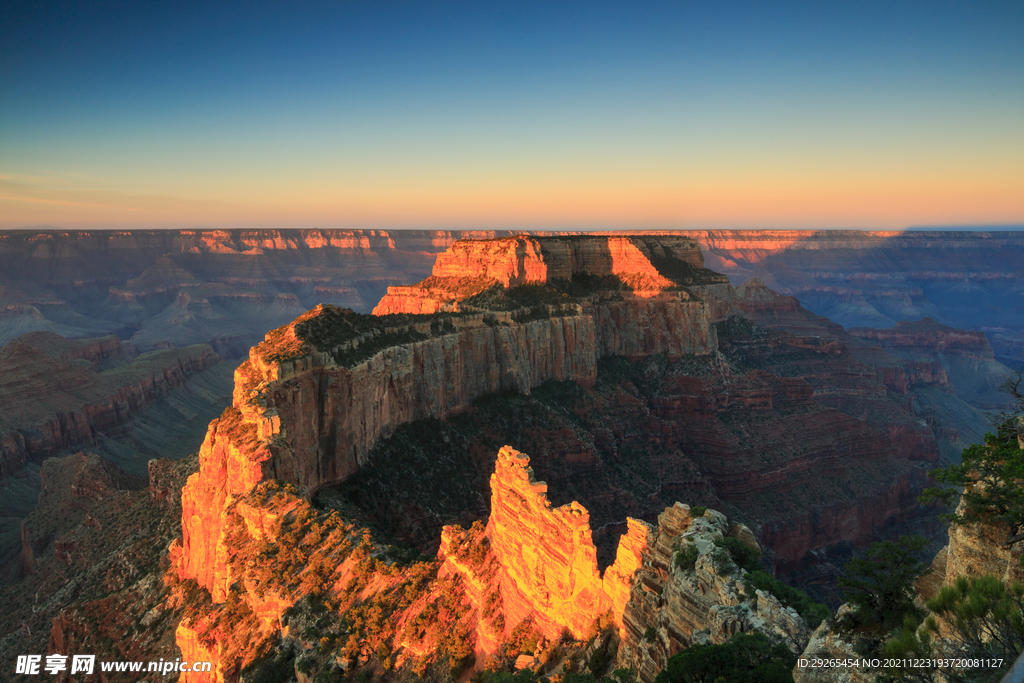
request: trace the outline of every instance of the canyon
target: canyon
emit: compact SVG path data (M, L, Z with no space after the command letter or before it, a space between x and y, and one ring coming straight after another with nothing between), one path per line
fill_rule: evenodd
M234 357L244 353L262 334L322 302L369 313L390 286L409 286L429 276L436 257L462 237L479 239L503 236L509 233L473 231L291 230L75 231L26 229L0 233L0 343L29 331L49 330L67 337L97 337L114 333L146 350L149 344L213 343L219 354ZM929 317L954 328L985 332L999 359L1024 361L1024 318L1015 303L1020 296L1024 232L736 230L695 230L646 233L696 241L709 268L726 275L735 287L756 276L778 293L798 297L805 308L846 327L892 327L897 322Z
M159 609L178 624L174 638L184 657L216 661L216 680L238 680L281 664L302 681L302 668L367 671L386 678L469 670L529 651L530 666L544 669L604 653L649 680L671 655L693 642L722 642L738 630L763 631L801 651L813 629L772 595L744 588L744 572L715 554L716 540L739 539L757 550L767 567L812 587L830 580L830 560L921 514L915 501L928 467L951 460L980 430L982 408L1001 405L994 389L1004 368L986 333L965 331L928 319L884 329L843 328L752 276L738 286L706 266L722 255L700 247L712 233L485 237L481 240L434 242L422 236L412 263L435 263L419 285L383 276L364 287L385 294L371 316L320 303L307 312L298 292L250 295L252 326L272 309L289 320L254 344L235 370L229 408L210 424L197 459L148 466L149 483L116 484L169 504L181 534L156 565L132 574L149 588L123 581L119 590L150 590L169 562ZM20 397L61 388L58 424L29 439L12 421L10 443L20 465L67 449L110 427L110 415L127 415L211 367L232 368L214 350L236 355L247 333L225 334L222 293L234 287L285 287L271 277L202 282L159 247L146 273L131 282L141 298L108 284L106 302L172 301L147 323L119 328L133 333L129 344L110 337L75 343L41 333L15 340L3 352L13 368L44 367L59 383L26 377L10 387ZM278 250L362 252L370 265L395 244L292 241L226 233L171 246L206 263L263 263ZM164 369L136 388L96 401L79 378L121 368L151 346ZM30 523L21 528L20 572L33 580L78 546ZM54 618L50 649L90 640L88 620L79 613ZM176 325L183 310L190 332L161 342L145 326ZM309 647L310 624L323 622L325 604L335 620L319 646ZM700 549L693 571L675 569L674 556L688 542ZM750 263L772 262L772 246L753 252L733 246ZM186 483L167 485L164 471L186 472L197 467ZM169 654L168 624L153 631ZM38 471L75 468L50 459ZM70 252L46 248L41 255L57 260ZM179 346L211 334L210 346ZM438 559L409 561L407 551ZM714 509L691 516L691 504Z
M753 310L773 295L755 281L735 292L721 277L674 255L696 253L653 239L631 239L631 259L580 259L575 281L592 283L589 291L560 291L562 279L546 277L535 261L546 253L616 253L601 237L540 239L517 237L482 244L479 269L456 276L434 273L424 286L391 290L375 319L322 306L268 335L237 370L234 403L211 427L200 455L200 470L183 489L182 541L170 551L181 581L196 581L217 605L229 599L238 569L231 564L229 508L271 479L287 481L310 498L352 480L373 467L377 448L408 423L457 417L479 407L472 401L503 390L527 399L562 381L585 392L601 385L603 364L615 359L650 376L651 359L662 365L656 388L647 395L629 380L612 382L615 399L594 412L605 417L618 411L645 408L625 422L631 432L644 423L647 451L688 478L654 496L615 495L615 486L594 486L592 477L608 464L594 454L596 443L564 424L557 454L567 465L551 478L581 481L582 501L553 512L570 527L617 520L594 518L595 510L634 507L649 516L664 496L676 497L690 485L751 523L774 567L798 569L831 544L866 542L881 527L913 514L926 463L939 459L932 432L890 396L880 374L858 361L840 340L764 330L739 314L741 305ZM542 564L518 552L501 551L500 521L482 530L497 565L486 582L474 573L463 581L479 597L488 593L491 580L520 591L500 590L501 602L518 621L532 613L538 633L550 641L560 627L580 636L584 622L612 601L605 577L598 580L595 546L572 544L579 532L545 534L568 544ZM560 596L553 588L540 603L523 596L538 566L584 572L552 585L593 587ZM637 527L630 523L607 575L620 574L620 560L636 567ZM185 624L178 644L194 656L212 651ZM441 556L449 557L453 534L441 534ZM661 260L660 281L643 271ZM492 488L490 518L502 496ZM744 442L757 433L757 448L744 451ZM491 639L511 636L507 622ZM400 508L411 501L389 489ZM426 321L418 315L429 306L437 311ZM263 525L244 512L249 529ZM682 436L671 424L686 424Z

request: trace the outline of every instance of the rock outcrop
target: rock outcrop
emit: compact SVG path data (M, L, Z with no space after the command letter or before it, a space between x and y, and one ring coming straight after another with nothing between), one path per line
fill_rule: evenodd
M312 491L351 475L363 464L374 442L401 424L426 417L441 418L467 408L477 397L503 390L526 392L549 379L594 383L597 359L605 353L639 356L654 353L709 353L713 342L700 303L648 301L633 307L614 303L591 314L557 317L518 324L488 325L478 315L475 320L463 320L459 331L384 349L352 367L340 366L330 354L319 351L282 363L269 365L256 348L236 373L235 413L212 424L200 452L201 473L187 488L183 505L186 515L184 542L187 573L209 588L214 571L213 546L218 535L220 511L227 496L243 494L264 478L280 478ZM329 317L342 314L319 308L313 315ZM295 337L295 324L282 333ZM258 395L261 407L249 402ZM658 315L659 307L670 315Z
M900 410L871 369L842 370L853 358L838 339L768 333L730 315L759 295L752 291L735 298L730 287L671 239L630 237L610 246L611 239L587 237L581 240L517 238L454 247L417 294L419 302L402 309L407 292L391 293L389 314L371 317L323 306L268 334L236 372L233 406L211 424L200 454L201 470L190 479L182 494L182 539L171 550L177 576L208 591L214 605L227 604L240 570L233 566L230 517L269 480L285 481L305 498L364 469L375 445L406 423L470 411L474 400L503 390L527 394L548 380L570 380L585 388L596 383L598 361L613 354L634 361L657 356L657 366L644 371L644 392L628 381L619 386L613 414L629 414L629 433L639 429L659 443L657 468L671 474L642 504L653 505L676 488L713 485L722 497L750 507L777 565L799 566L818 544L865 540L880 523L901 517L920 484L910 438L888 427ZM552 509L543 484L532 480L525 456L503 449L491 483L492 503L488 527L471 533L450 529L441 534L441 580L454 580L471 610L490 616L475 620L473 643L479 657L488 654L524 623L548 641L587 634L596 618L608 613L630 644L630 661L649 675L680 647L695 641L721 642L737 630L761 630L799 650L803 623L772 597L743 590L742 574L714 549L714 539L730 533L752 542L753 533L715 513L693 522L701 553L696 574L676 570L671 554L693 525L670 508L656 533L638 520L627 523L614 564L600 574L587 510L579 503ZM401 615L404 647L420 659L427 655L421 618ZM789 544L784 526L769 527L785 504L788 524L804 513L809 528ZM589 448L614 448L627 437L611 419ZM886 414L878 429L841 411L863 414L865 404ZM268 627L280 611L260 598L249 603ZM803 484L825 472L835 491L812 490ZM640 624L653 624L661 645L647 647ZM180 640L194 650L196 627L184 625ZM825 529L812 524L830 504L836 508ZM428 299L447 310L419 316ZM651 586L630 583L638 567ZM474 270L461 274L474 253L482 254ZM345 659L361 667L362 655L352 651ZM482 555L466 548L486 538ZM579 452L580 464L593 462L593 453ZM301 596L280 596L279 607Z
M12 660L20 653L65 654L95 653L98 660L136 659L140 660L173 659L178 656L174 641L176 605L164 590L163 576L168 566L166 550L172 539L180 535L180 492L188 475L196 470L196 458L151 461L152 480L130 475L95 454L86 452L44 460L41 466L43 485L37 508L28 515L22 527L26 546L31 549L36 571L23 577L7 575L0 582L0 627L5 635L0 644L0 657Z
M879 343L885 348L898 349L909 349L936 353L953 354L981 360L994 360L994 352L984 332L958 329L938 323L929 316L916 321L899 321L894 328L850 328L846 331L854 337Z
M849 633L840 632L835 626L833 620L824 620L811 636L804 651L800 655L793 676L795 683L869 683L875 680L879 671L858 664L864 660L863 647L858 648L857 638ZM805 666L800 666L800 661L812 662L815 660L827 660L857 663L857 666L821 666L817 664ZM845 604L838 609L835 619L847 618L853 610Z
M1009 547L1003 546L1007 535L1005 525L974 524L966 525L952 524L949 530L949 544L942 552L944 556L944 583L953 584L957 577L968 576L991 575L1008 585L1015 582L1024 583L1023 544L1017 543ZM963 513L962 507L957 511Z
M492 238L506 233L486 232L346 230L25 231L0 234L0 270L6 277L0 296L0 344L30 330L49 330L65 336L91 337L120 332L147 320L139 341L159 340L160 333L182 334L182 330L158 318L179 291L214 283L237 293L260 294L272 300L277 293L294 293L305 310L323 302L369 312L388 286L413 284L428 275L436 257L460 238ZM914 232L710 230L706 231L663 231L646 235L698 244L708 267L725 274L736 284L753 275L762 278L775 291L798 296L805 306L844 325L885 327L928 315L955 327L985 331L1001 358L1024 360L1024 319L1015 304L1020 278L1024 232ZM201 337L191 336L189 343L209 342L218 337L234 337L231 348L245 353L255 336L287 320L269 324L264 315L233 315L224 299L206 296L220 316ZM616 232L615 237L640 235Z
M98 337L107 334L130 335L141 350L208 343L228 359L244 353L268 330L281 325L322 302L369 312L388 286L412 283L428 275L435 257L460 237L492 237L503 233L485 232L338 230L29 231L0 233L0 272L5 273L0 290L0 345L23 333L46 330L70 338Z
M632 668L645 683L650 683L673 655L692 644L723 643L739 632L762 632L773 641L785 643L794 653L802 651L809 637L807 624L794 609L782 605L776 596L744 584L744 571L737 567L727 552L715 543L731 535L757 547L751 533L745 526L729 522L723 514L709 509L694 519L688 505L677 503L659 515L657 529L652 531L650 544L643 554L642 565L623 614L624 634L619 653L619 665ZM692 563L677 562L676 557L690 550Z
M587 511L576 502L553 509L546 496L547 485L535 480L527 456L506 446L498 454L491 482L491 512L485 533L498 564L497 581L509 630L532 616L536 628L547 638L557 641L565 628L581 640L589 635L597 618L609 612L614 622L621 625L621 616L650 533L649 526L638 520L629 520L628 532L621 538L615 563L600 574Z
M244 494L264 478L283 479L311 492L352 475L364 462L372 445L403 423L422 418L442 418L468 408L475 398L509 389L525 393L547 380L573 380L584 385L594 383L598 358L613 354L634 358L661 353L675 360L684 355L707 355L716 348L705 305L668 292L662 296L622 301L586 301L558 314L517 323L512 314L474 314L438 320L409 319L402 327L390 326L386 318L370 318L322 306L268 336L237 371L234 405L209 431L200 452L201 470L184 492L183 573L219 596L224 592L216 558L222 527L222 510L229 497ZM340 336L338 331L358 328L363 331Z

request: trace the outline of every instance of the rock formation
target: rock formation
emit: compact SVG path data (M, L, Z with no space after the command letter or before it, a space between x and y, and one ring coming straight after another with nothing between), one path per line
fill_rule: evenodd
M219 422L212 424L200 453L201 471L184 493L183 576L193 577L217 596L223 595L214 555L222 529L222 511L227 497L242 495L266 477L283 479L311 492L351 475L363 464L371 445L403 423L426 417L442 418L466 408L479 396L510 389L526 393L546 380L574 380L585 385L594 382L597 359L612 354L635 358L663 352L670 358L711 353L715 344L704 303L687 300L685 292L648 299L594 302L536 320L516 322L512 315L478 314L449 318L447 322L411 319L399 326L322 306L270 335L237 371L234 405Z
M0 270L6 277L0 289L0 344L27 331L48 330L64 336L94 337L141 326L139 340L149 342L186 336L187 331L159 314L174 305L177 292L213 284L202 295L218 315L203 336L189 333L187 344L223 340L214 346L223 356L245 351L263 331L288 321L259 313L255 307L240 312L237 296L258 294L269 308L278 293L296 295L304 310L326 302L368 313L388 286L413 284L428 274L436 256L460 238L493 238L499 233L434 231L322 230L50 231L25 230L0 234ZM1020 278L1024 232L906 232L711 230L680 232L660 231L657 236L698 244L709 267L738 283L751 276L761 277L775 291L798 296L806 307L843 325L889 327L900 321L930 316L955 328L984 329L1000 358L1024 360L1024 319L1014 305Z
M1003 544L1006 538L1006 527L1002 525L980 524L961 525L952 523L949 528L949 543L936 554L929 569L914 581L914 589L919 597L917 604L922 610L927 601L934 598L942 587L955 584L959 577L993 576L1007 586L1024 583L1024 565L1021 560L1024 550L1019 543L1008 548ZM837 623L853 611L848 603L840 607L834 619L823 622L815 631L802 654L800 659L862 659L865 655L865 649L858 634L842 631ZM809 667L803 668L798 665L794 671L795 683L822 683L835 680L852 683L865 683L872 680L877 672L865 666L851 667L837 671L830 671ZM938 632L930 635L937 657L958 658L963 656L949 640L949 636L941 617L932 615L939 623Z
M180 492L187 476L196 470L196 458L151 461L152 480L126 474L95 454L86 452L46 460L41 464L42 491L38 505L24 521L25 546L31 550L36 571L26 576L6 575L0 581L0 600L5 608L0 615L0 627L5 635L0 641L0 656L9 661L24 653L65 654L94 653L99 660L176 658L174 631L177 625L176 606L164 590L163 575L167 567L166 549L172 538L180 535Z
M730 500L750 514L773 565L797 569L822 544L866 541L878 526L908 514L923 479L912 460L934 460L927 430L892 399L877 372L856 360L839 336L769 332L736 315L741 309L813 331L816 323L797 306L754 282L737 293L719 276L702 269L691 241L647 236L624 238L514 238L455 245L422 286L390 292L375 318L323 306L268 334L236 372L233 404L209 429L200 454L200 471L190 479L182 494L182 540L171 551L177 577L208 591L214 605L232 605L239 575L231 520L240 515L249 530L263 528L260 493L267 482L281 479L306 498L365 469L376 446L405 424L474 410L474 400L506 389L525 395L550 380L570 380L586 389L598 381L598 363L614 355L635 362L657 358L644 373L644 391L625 381L618 385L613 410L628 416L628 427L662 443L658 466L674 473L643 501L644 510L677 488L712 485L717 500ZM692 522L670 507L656 532L637 520L626 523L614 565L599 573L589 515L579 503L552 509L543 484L533 481L523 456L503 449L491 483L491 514L486 528L468 533L449 528L441 536L439 581L449 581L470 611L449 603L452 628L471 628L477 655L487 655L524 623L549 643L564 631L580 637L606 612L621 629L629 659L649 677L676 649L694 641L720 642L737 630L759 629L800 648L801 622L771 597L743 590L742 575L710 547L729 532L753 539L715 513ZM394 616L404 654L380 658L388 666L433 666L429 642L461 659L465 654L434 642L416 603ZM190 656L213 652L209 639L196 638L226 618L223 606L214 619L181 625L178 641ZM272 633L275 615L303 596L295 593L246 602L261 619L260 634ZM673 568L673 545L691 531L702 553L695 574ZM595 432L591 450L627 442L614 420L605 420L604 433ZM365 663L356 641L343 658L349 667ZM381 590L397 590L401 580L381 573ZM658 645L645 642L641 622L655 629ZM608 491L610 499L636 500L636 493ZM233 644L219 656L230 670ZM584 389L599 406L604 394ZM338 585L354 580L343 568ZM629 585L638 567L645 580ZM427 603L450 590L437 588ZM580 464L594 461L581 449Z
M498 565L496 583L501 595L506 624L512 627L531 617L537 629L548 639L557 640L566 628L577 638L584 639L590 634L597 618L609 612L614 622L621 625L621 616L650 533L646 523L630 519L628 531L621 538L615 563L602 574L598 570L587 510L575 502L553 509L546 496L546 484L535 480L527 456L506 446L498 454L491 482L491 512L485 534ZM442 556L450 557L442 547Z
M398 313L433 313L444 308L458 311L460 302L496 284L505 288L532 283L546 283L556 280L568 281L581 274L596 278L614 278L627 286L635 296L651 297L667 290L676 290L683 279L689 284L712 284L727 283L724 277L706 270L699 246L692 240L683 236L631 237L601 235L548 238L522 236L481 241L459 241L437 258L430 278L414 286L392 287L374 310L375 315Z
M436 254L449 246L460 236L494 237L494 232L305 230L71 231L12 231L0 235L0 345L25 332L48 331L67 337L96 337L106 334L134 335L131 341L143 350L210 342L220 354L234 358L260 339L265 331L285 323L319 303L331 303L369 312L387 286L413 282L428 275Z
M618 664L637 670L642 681L650 683L672 655L693 644L723 643L736 633L758 631L766 634L771 640L784 643L795 652L803 651L810 629L796 611L783 605L773 595L744 584L744 573L715 542L732 535L758 548L751 532L744 526L729 522L723 514L710 509L694 519L688 505L676 503L661 514L643 558L642 568L634 584L623 615L624 633ZM692 566L682 566L675 558L687 549L693 550Z

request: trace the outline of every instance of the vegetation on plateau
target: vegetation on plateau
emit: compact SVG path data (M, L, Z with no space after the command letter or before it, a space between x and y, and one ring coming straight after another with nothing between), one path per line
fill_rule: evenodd
M772 594L785 606L795 609L798 613L807 623L810 629L814 629L824 620L830 617L831 613L826 605L813 601L806 593L781 581L773 576L759 569L755 569L744 576L744 584L746 589L755 595L754 591L759 590Z

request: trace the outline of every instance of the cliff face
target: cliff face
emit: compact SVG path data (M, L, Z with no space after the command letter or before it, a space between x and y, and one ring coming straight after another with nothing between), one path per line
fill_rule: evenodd
M509 313L500 318L480 315L449 319L448 328L414 320L399 328L381 326L330 348L330 329L353 324L349 315L321 307L271 335L236 372L235 417L212 425L201 450L201 472L185 489L182 575L195 578L218 597L223 591L223 577L218 578L217 545L222 532L222 511L228 496L242 495L265 477L284 479L310 491L348 477L364 463L371 445L401 424L426 417L442 418L465 409L478 397L506 389L526 393L546 380L573 380L585 385L594 383L598 358L611 353L635 358L663 352L670 358L711 353L715 344L704 304L686 300L684 292L626 301L590 300L561 315L517 323ZM520 264L523 239L481 243L494 262L511 259L514 274L529 270ZM338 362L381 338L422 339L384 348L359 362ZM612 254L628 252L636 269L643 265L640 251L628 242L605 250ZM320 349L306 341L297 325L326 330ZM588 263L581 255L555 244L568 269ZM271 348L271 337L292 350L288 360ZM460 245L451 250L457 262L469 249ZM485 272L493 272L496 266L484 263ZM439 271L452 267L443 259Z
M899 321L894 328L881 329L865 328L853 328L846 330L850 335L865 340L876 342L886 348L895 349L907 349L959 355L980 360L994 360L993 350L988 340L983 332L956 329L939 323L928 317L913 322Z
M734 283L752 276L762 278L774 291L797 296L805 307L844 326L889 328L902 321L931 317L955 328L984 331L994 347L996 355L1015 365L1024 358L1021 343L1024 315L1013 303L1024 271L1024 232L987 232L925 231L901 232L819 231L711 231L686 233L700 243L709 267L729 275Z
M789 569L801 565L810 549L839 541L861 542L880 524L906 514L920 485L920 474L905 464L908 459L934 460L934 442L926 430L887 397L886 388L870 368L850 369L858 363L838 342L818 337L766 336L733 323L709 324L709 309L723 306L708 296L722 286L694 270L700 262L676 242L631 238L599 250L594 237L580 240L514 238L481 243L482 262L469 275L528 279L588 266L594 279L627 250L630 273L652 268L659 276L702 281L643 297L630 288L588 294L530 320L545 305L529 307L527 320L517 311L448 314L426 320L401 314L371 319L322 307L269 335L237 372L234 408L211 427L201 451L203 468L185 490L182 572L219 596L225 591L218 558L224 505L265 478L284 479L311 493L365 468L371 448L401 425L428 418L445 418L465 411L481 396L510 389L525 394L548 380L571 380L585 387L595 383L599 360L615 354L635 361L662 353L670 364L694 357L710 359L709 372L688 377L673 370L650 397L619 392L607 415L626 418L624 434L597 429L592 437L608 467L631 448L666 452L653 468L662 482L653 495L710 482L719 497L742 506L761 524L777 561ZM755 367L785 368L783 378L761 370L739 375L712 358L721 334L725 334L725 355ZM459 242L434 273L464 266L476 247ZM609 499L597 501L602 511L613 501L646 516L650 503L609 491ZM806 485L826 473L843 481L831 496ZM633 443L632 429L644 422L658 443ZM788 495L787 521L775 529L783 500ZM725 306L758 298L742 292ZM749 429L736 422L736 416L751 416ZM874 429L847 415L868 416ZM795 524L801 534L782 532ZM687 289L705 300L693 302Z
M869 420L889 430L902 452L916 460L954 462L964 447L981 440L989 426L984 411L1005 408L1007 396L999 388L1010 370L995 359L985 333L952 328L927 318L912 322L901 322L892 328L844 328L809 311L794 298L771 292L759 278L752 278L737 289L737 304L746 316L764 328L806 338L818 338L818 344L831 344L837 349L844 346L856 359L847 363L842 374L862 373L859 392L893 393L902 396L904 419L892 422L893 411L876 408L868 412ZM829 382L816 385L816 398L841 409L851 388L831 388ZM918 419L909 421L905 418L912 415Z
M611 303L581 310L581 314L507 325L489 325L480 317L459 321L460 331L385 349L350 367L340 367L329 354L317 351L280 364L268 363L256 348L236 373L235 419L213 423L200 451L201 473L187 487L183 504L186 516L183 540L185 573L213 591L221 511L226 496L243 494L265 477L284 479L311 491L348 477L364 464L371 445L403 423L428 417L441 418L468 408L474 399L493 392L512 390L526 393L547 380L573 380L585 385L594 383L598 358L604 354L639 356L662 352L670 356L710 353L714 342L700 302L646 301L635 303ZM295 339L294 324L282 333Z
M114 337L72 342L51 333L34 333L9 342L0 352L0 371L5 376L0 392L0 402L5 408L0 424L0 475L6 476L16 471L30 460L40 460L61 450L93 443L99 434L114 432L142 408L221 360L208 345L156 352L135 358Z
M0 270L5 276L0 291L0 344L29 331L47 331L73 338L118 334L145 350L210 342L226 358L243 354L268 330L286 323L320 303L330 303L368 312L389 286L415 282L428 275L435 257L460 237L495 237L493 232L305 230L57 231L0 232Z
M767 593L744 590L741 573L714 543L729 534L756 548L751 531L713 511L691 521L688 507L678 503L663 513L656 528L632 518L619 544L615 563L599 572L587 511L575 502L554 509L548 501L544 483L535 480L527 456L507 446L498 453L491 482L491 514L486 525L445 528L436 563L387 562L388 549L376 546L367 531L361 537L349 526L269 481L232 500L226 511L230 529L218 551L219 570L233 583L223 600L186 599L186 615L175 633L184 658L213 660L216 670L208 675L185 674L183 682L237 681L242 667L251 667L268 643L276 643L277 660L288 653L305 675L374 672L384 680L423 677L513 661L525 650L530 668L548 674L564 670L566 660L590 660L589 640L605 648L621 640L620 662L641 668L644 681L651 662L664 660L660 647L682 633L697 642L722 642L737 630L758 630L797 649L808 631L800 618ZM674 567L672 558L681 543L694 544L702 553L694 569ZM651 600L652 581L662 581L663 600ZM656 644L645 641L649 625L657 631ZM316 602L308 595L315 586Z
M943 550L944 572L943 579L945 583L952 584L958 576L992 575L1008 585L1014 582L1024 583L1024 566L1021 559L1024 549L1019 542L1009 548L1002 546L1006 536L1006 528L1000 526L976 524L977 525L951 525L948 546Z
M398 313L431 313L441 310L459 310L460 302L496 284L506 288L527 284L567 281L583 276L609 279L625 285L636 297L649 298L668 290L678 290L680 284L728 284L725 278L703 268L704 262L699 246L691 239L680 236L626 236L597 236L549 237L544 238L523 236L480 241L459 241L437 258L430 278L415 286L392 287L374 310L375 315Z
M776 636L799 640L798 625L767 597L739 596L739 575L709 555L704 579L669 569L673 550L690 523L666 512L660 556L650 555L655 533L640 521L627 522L613 564L601 574L590 522L595 509L607 525L625 510L655 515L682 490L737 506L759 530L773 564L799 568L816 548L843 541L863 542L876 527L905 515L921 482L912 459L930 459L929 441L871 368L860 365L838 337L771 333L729 313L759 303L791 321L800 308L751 287L737 295L674 241L634 237L591 250L594 240L515 238L453 248L418 295L424 301L443 289L457 298L434 302L451 310L426 317L408 313L401 296L390 297L393 312L373 318L323 306L268 334L236 372L233 406L211 425L200 454L201 471L191 477L182 494L182 540L171 549L177 576L208 591L214 605L235 605L231 590L253 591L239 563L234 518L240 516L255 539L264 484L273 479L289 482L303 498L373 467L369 455L401 427L478 412L474 400L503 391L525 397L551 380L573 380L557 407L560 424L535 419L514 438L542 445L537 461L554 466L562 496L577 482L589 502L553 508L520 453L503 449L491 480L491 513L487 527L467 533L450 527L442 533L439 580L452 580L468 610L452 607L459 623L472 629L476 653L491 653L523 623L551 642L565 629L580 637L609 609L624 638L632 638L632 661L650 673L679 647L702 637L720 641L739 628L779 628ZM427 657L431 637L413 612L394 613L408 657ZM273 632L273 618L303 594L286 592L271 599L261 593L246 602L263 619L260 634ZM209 633L224 615L183 626L178 639L191 652L214 652ZM649 562L657 594L679 595L670 606L639 592L630 577ZM714 515L697 523L705 551L733 527ZM650 651L628 624L631 600L635 623L658 624L660 645ZM494 436L504 416L476 433ZM382 575L379 584L397 590L399 579ZM228 644L216 655L232 667ZM350 650L346 657L362 667L362 655ZM488 453L483 440L469 448ZM357 584L365 600L374 592Z
M4 576L0 584L0 601L5 607L0 616L0 627L6 635L0 643L0 657L10 660L25 652L70 655L83 652L96 654L98 659L173 660L178 655L174 640L179 604L164 591L163 575L167 568L167 545L180 534L180 493L186 477L197 468L196 458L150 461L149 485L145 478L126 474L93 453L80 453L46 460L41 465L42 486L37 507L23 522L25 545L33 557L34 571L24 576Z
M27 331L48 330L66 336L99 337L151 319L139 342L184 339L185 332L161 320L158 315L174 303L176 292L215 283L223 291L264 295L269 302L280 292L297 296L304 310L326 302L368 313L389 286L408 285L428 275L437 255L461 238L494 238L500 233L427 231L326 230L58 231L13 231L0 234L0 268L7 278L0 294L0 344ZM1015 305L1024 255L1024 232L899 232L712 230L628 235L678 241L672 248L679 257L724 273L736 284L751 276L761 277L775 291L798 296L806 307L845 326L891 327L898 321L930 316L952 327L985 331L1001 358L1024 360L1024 317ZM209 342L218 337L231 337L231 350L243 353L264 330L288 322L251 310L236 316L219 295L206 296L219 316L204 336L190 333L187 343ZM585 254L589 246L568 245L561 260L570 276L581 262L611 261L609 253ZM557 254L548 254L543 267L550 272ZM505 281L498 268L494 279Z

